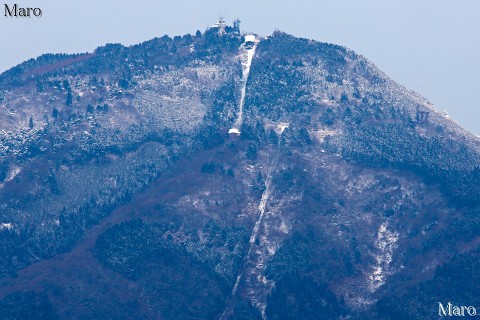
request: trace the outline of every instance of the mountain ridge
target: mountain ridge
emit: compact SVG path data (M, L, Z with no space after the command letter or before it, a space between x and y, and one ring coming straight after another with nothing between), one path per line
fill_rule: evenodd
M1 119L0 202L2 223L11 227L0 230L2 244L0 312L13 318L27 317L32 310L44 310L47 318L111 318L312 318L339 319L343 317L422 319L425 314L435 315L437 306L426 293L447 299L445 288L430 291L436 278L452 281L449 269L460 270L459 261L471 261L477 252L480 203L480 141L437 111L431 103L394 82L363 57L343 47L298 38L279 32L259 39L247 79L243 79L241 57L246 51L242 36L228 28L223 35L213 28L202 34L156 38L128 48L114 43L99 48L92 54L66 56L44 55L0 74L0 110L7 116ZM246 91L240 135L227 135L238 113L242 80ZM462 296L456 293L450 299L476 299L472 287ZM402 302L419 300L419 308L402 309ZM123 297L126 289L116 287L116 281L136 290ZM171 303L177 299L189 308L182 308ZM217 297L210 302L205 292ZM113 293L121 302L107 298ZM84 303L75 306L76 297Z

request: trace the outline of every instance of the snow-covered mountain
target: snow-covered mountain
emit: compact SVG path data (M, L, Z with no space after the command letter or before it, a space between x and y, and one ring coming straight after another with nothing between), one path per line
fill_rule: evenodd
M438 317L438 302L480 306L475 284L480 278L479 258L480 194L480 141L423 98L391 80L365 58L345 48L275 32L272 36L241 35L239 29L220 23L205 32L171 38L167 36L129 47L111 43L86 55L46 55L25 62L0 75L0 313L3 319L420 319Z

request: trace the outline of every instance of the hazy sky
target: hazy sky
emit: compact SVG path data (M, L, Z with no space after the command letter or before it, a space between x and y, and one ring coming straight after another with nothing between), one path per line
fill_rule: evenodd
M238 1L216 0L137 1L129 0L106 1L102 0L18 0L5 3L12 5L16 2L20 6L40 7L43 12L42 18L20 19L4 18L4 3L0 19L0 73L25 60L46 53L58 53L91 52L97 47L106 43L135 44L164 34L175 35L194 33L197 29L204 30L223 15L230 24L234 18L242 19L241 30L267 35L277 28L294 35L346 46L365 56L395 80L426 97L441 110L447 109L452 118L472 132L480 135L480 102L476 95L480 92L480 0L337 0L325 1L291 0L287 1L277 0Z

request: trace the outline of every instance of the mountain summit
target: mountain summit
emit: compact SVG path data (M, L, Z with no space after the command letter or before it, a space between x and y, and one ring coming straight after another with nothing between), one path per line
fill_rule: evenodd
M480 279L480 142L419 95L392 81L367 59L344 47L295 37L278 31L267 37L240 34L238 21L232 28L221 21L201 34L157 38L131 47L110 43L90 53L74 55L45 55L27 61L0 75L0 313L3 319L421 319L439 316L439 303L480 306L477 284Z

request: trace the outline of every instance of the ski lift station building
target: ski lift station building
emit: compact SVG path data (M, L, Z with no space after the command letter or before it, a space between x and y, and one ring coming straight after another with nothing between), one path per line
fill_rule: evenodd
M253 47L255 43L255 39L256 41L255 35L246 35L245 38L245 47L248 49L254 48Z

